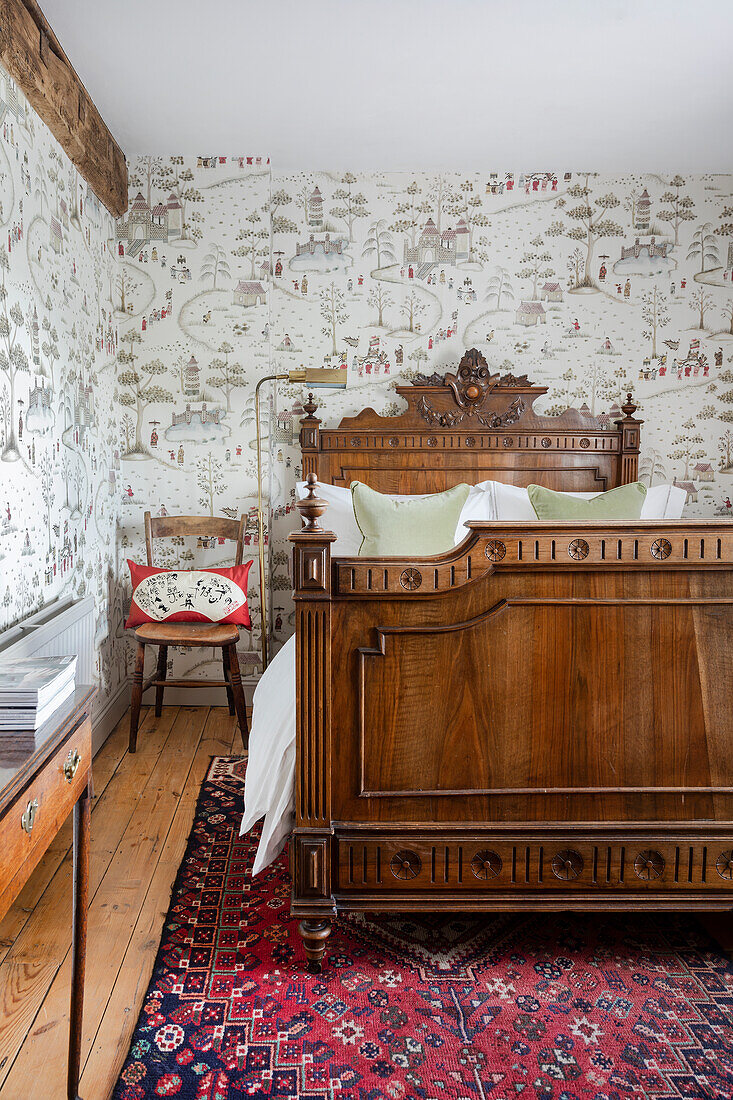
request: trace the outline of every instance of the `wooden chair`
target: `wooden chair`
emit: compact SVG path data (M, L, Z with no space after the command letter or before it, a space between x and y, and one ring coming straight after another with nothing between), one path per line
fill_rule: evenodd
M144 624L135 629L137 648L132 686L129 743L129 752L135 753L142 695L149 686L156 686L155 714L160 717L165 686L186 687L226 687L230 715L236 714L245 748L248 743L248 728L245 702L236 648L240 631L235 624L165 622ZM144 516L148 566L153 564L153 540L157 538L185 536L212 536L236 541L235 565L241 564L243 556L245 516L238 520L205 516L152 517L149 511ZM224 679L214 681L195 679L167 679L167 654L169 645L189 647L208 647L221 648ZM145 645L159 646L156 673L144 680Z

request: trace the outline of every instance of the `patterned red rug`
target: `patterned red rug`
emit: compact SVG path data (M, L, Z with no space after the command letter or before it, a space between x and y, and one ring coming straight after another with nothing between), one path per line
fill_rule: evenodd
M215 759L203 788L187 852L176 882L150 986L114 1096L115 1100L175 1097L199 1100L238 1100L245 1097L320 1100L507 1100L521 1095L558 1100L599 1100L733 1097L733 967L694 922L661 915L449 917L414 919L356 917L339 921L329 943L328 968L321 976L308 975L296 926L289 916L289 879L285 855L254 882L249 874L257 839L256 832L240 839L244 762Z

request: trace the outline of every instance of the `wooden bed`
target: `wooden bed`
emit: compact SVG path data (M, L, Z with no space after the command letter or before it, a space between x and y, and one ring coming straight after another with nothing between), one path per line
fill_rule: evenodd
M310 967L320 969L333 916L353 910L388 911L590 909L728 909L733 907L733 528L728 522L662 521L613 524L477 523L461 546L434 559L332 559L327 510L313 485L310 499L299 503L305 526L293 536L297 642L296 824L291 849L293 900ZM409 403L402 416L383 418L370 409L322 431L311 395L300 431L304 474L345 487L355 478L385 492L424 493L484 479L578 491L607 489L637 479L641 423L630 397L617 424L606 427L580 410L545 418L533 412L533 401L547 390L512 376L491 375L480 352L467 352L454 376L422 378L397 390Z

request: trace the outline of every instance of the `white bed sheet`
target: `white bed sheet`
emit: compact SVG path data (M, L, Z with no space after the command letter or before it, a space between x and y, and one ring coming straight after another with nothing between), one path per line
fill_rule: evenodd
M262 833L251 873L257 874L271 863L281 852L293 827L294 810L296 728L295 671L295 634L274 657L261 677L254 694L244 798L245 808L239 835L247 832L264 816Z

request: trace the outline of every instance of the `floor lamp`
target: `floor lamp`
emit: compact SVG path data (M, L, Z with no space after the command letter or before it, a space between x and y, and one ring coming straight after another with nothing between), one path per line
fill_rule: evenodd
M283 381L294 383L306 383L308 375L307 369L301 368L282 373L265 376L258 380L255 389L256 440L257 448L257 480L258 484L257 511L260 586L261 614L261 641L262 671L268 666L268 643L266 589L264 534L264 521L262 491L262 460L260 410L260 389L264 383Z

